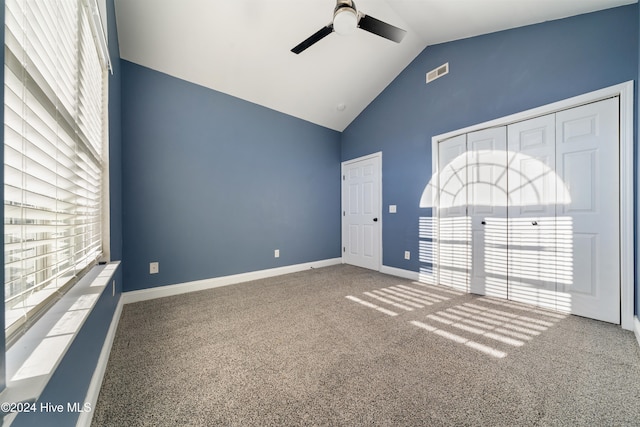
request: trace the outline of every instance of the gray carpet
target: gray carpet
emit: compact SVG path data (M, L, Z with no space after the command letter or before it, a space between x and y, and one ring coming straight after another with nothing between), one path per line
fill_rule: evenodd
M633 334L617 326L574 316L564 316L519 304L454 292L346 265L339 265L189 294L125 305L92 422L96 426L157 426L268 425L503 426L609 426L640 426L640 348Z

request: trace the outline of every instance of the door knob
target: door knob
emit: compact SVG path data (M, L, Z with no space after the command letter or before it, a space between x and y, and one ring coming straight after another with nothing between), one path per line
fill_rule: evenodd
M536 221L532 221L532 225L537 226L538 224L538 222Z
M481 223L482 225L486 225L486 221L482 221Z
M373 218L373 221L376 222L378 221L378 218Z

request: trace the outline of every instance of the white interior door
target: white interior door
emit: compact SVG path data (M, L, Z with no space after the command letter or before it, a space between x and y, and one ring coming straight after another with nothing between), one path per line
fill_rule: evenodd
M555 155L555 115L551 114L513 124L508 126L508 252L507 256L508 294L509 299L552 309L556 309L556 190Z
M380 270L381 260L381 250L380 246L381 238L381 153L342 163L342 201L343 211L342 224L343 262L354 265L374 270Z
M618 98L613 98L556 113L556 170L566 189L567 199L558 201L557 212L558 260L563 262L557 271L557 289L559 309L583 316L614 323L620 323L620 257L619 192L619 103Z
M470 292L476 294L507 298L506 249L507 177L506 128L503 126L474 132L467 135L467 148L468 214L471 225L471 243Z

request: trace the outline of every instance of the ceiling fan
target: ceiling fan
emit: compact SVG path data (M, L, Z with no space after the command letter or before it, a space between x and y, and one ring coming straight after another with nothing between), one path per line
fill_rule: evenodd
M298 54L305 50L325 37L335 31L339 34L348 34L359 28L398 43L404 38L406 31L365 14L357 10L355 3L351 0L337 0L332 22L325 26L305 40L293 48L292 52Z

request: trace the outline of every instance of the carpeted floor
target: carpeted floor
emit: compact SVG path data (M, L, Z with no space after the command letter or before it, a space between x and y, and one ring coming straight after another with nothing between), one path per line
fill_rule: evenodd
M633 334L617 326L574 316L566 316L514 303L460 293L346 265L339 265L189 294L125 305L92 421L94 426L262 426L315 425L352 426L361 425L416 426L462 425L467 426L640 426L640 348Z

